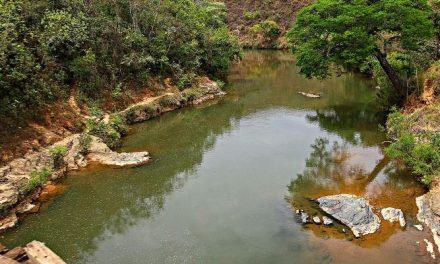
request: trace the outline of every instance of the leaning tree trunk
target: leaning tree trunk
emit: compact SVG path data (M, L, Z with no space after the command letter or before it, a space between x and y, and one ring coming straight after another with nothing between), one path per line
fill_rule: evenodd
M376 57L378 60L382 68L386 74L388 78L392 84L395 90L401 94L399 95L406 95L406 90L405 86L400 78L396 72L389 63L387 59L385 54L381 52L377 52Z

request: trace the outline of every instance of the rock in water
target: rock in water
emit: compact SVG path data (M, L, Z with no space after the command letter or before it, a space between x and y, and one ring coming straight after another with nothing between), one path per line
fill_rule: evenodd
M420 231L423 231L423 226L421 225L414 225L415 228Z
M402 213L401 209L389 208L385 208L381 210L381 213L384 219L392 223L399 221L401 227L405 227L406 223L403 212Z
M316 224L321 224L321 221L319 217L318 216L314 216L316 217L313 217L313 222Z
M306 224L308 222L308 218L309 218L308 214L304 212L302 212L301 215L301 220L303 224Z
M323 224L327 226L331 225L333 224L333 220L328 217L324 216L323 219Z
M433 245L431 242L426 239L424 239L425 242L427 246L426 247L427 252L430 253L431 257L434 259L436 258Z
M371 207L366 199L347 194L342 194L338 195L321 197L317 200L321 209L351 228L354 235L358 237L376 232L380 227L380 220L378 216L374 214Z
M298 94L300 94L306 97L316 99L318 99L322 97L318 94L310 93L302 92L298 92Z

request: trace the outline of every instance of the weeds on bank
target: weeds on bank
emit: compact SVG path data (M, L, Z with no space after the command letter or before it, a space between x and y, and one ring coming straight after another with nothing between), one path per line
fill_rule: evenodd
M32 190L43 185L49 178L52 175L53 171L45 167L41 170L34 171L31 173L29 181L28 181L19 188L20 193L22 194L26 194L30 192Z

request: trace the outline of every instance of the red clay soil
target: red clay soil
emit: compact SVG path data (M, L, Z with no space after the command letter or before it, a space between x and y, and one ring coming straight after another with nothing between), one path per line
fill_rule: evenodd
M0 117L0 166L15 158L21 157L30 150L36 150L41 147L49 145L57 141L74 132L81 130L82 123L78 122L79 117L67 103L59 102L59 103L49 106L43 110L29 109L33 115L10 118Z

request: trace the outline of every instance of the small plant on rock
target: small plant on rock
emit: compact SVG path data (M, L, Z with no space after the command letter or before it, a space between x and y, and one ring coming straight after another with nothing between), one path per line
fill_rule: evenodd
M80 149L79 153L83 155L87 155L89 151L90 146L92 139L92 138L89 134L85 133L82 133L79 139L79 143Z
M49 150L49 152L53 159L54 169L59 169L65 164L64 159L64 158L68 152L68 150L66 146L60 145L56 145L56 146Z
M43 185L49 178L52 174L51 170L45 167L41 170L36 170L31 173L29 181L24 184L20 186L19 190L21 194L26 194L33 190L34 189Z

